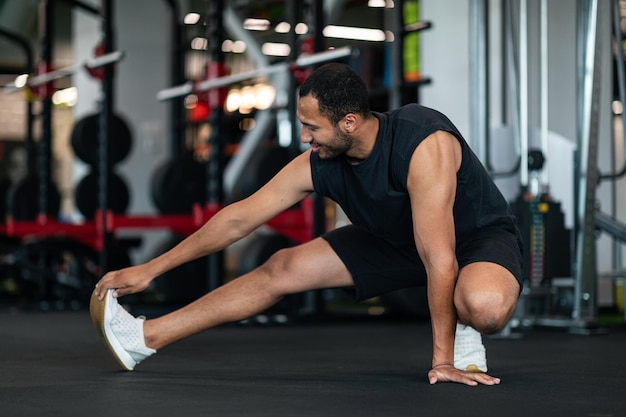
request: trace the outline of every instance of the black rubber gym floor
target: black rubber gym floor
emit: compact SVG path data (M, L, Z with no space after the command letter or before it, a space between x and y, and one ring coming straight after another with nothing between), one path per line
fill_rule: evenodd
M608 334L590 336L572 335L560 329L532 329L520 339L485 339L491 373L502 378L502 385L470 387L454 384L429 385L426 376L430 360L430 326L424 322L361 317L327 317L321 320L278 326L225 326L205 332L166 348L130 372L120 371L97 337L87 312L0 312L0 417L34 416L169 416L253 416L534 416L582 416L593 417L626 416L626 328L622 325L611 327Z

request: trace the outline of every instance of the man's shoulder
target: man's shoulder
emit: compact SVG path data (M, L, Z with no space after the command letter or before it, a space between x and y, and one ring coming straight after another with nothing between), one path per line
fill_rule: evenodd
M442 114L436 110L426 106L416 103L408 103L396 109L392 110L388 113L390 118L394 119L403 120L411 120L438 119Z

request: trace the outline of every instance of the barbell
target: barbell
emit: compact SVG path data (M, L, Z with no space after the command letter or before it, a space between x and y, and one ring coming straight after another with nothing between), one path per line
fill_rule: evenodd
M331 50L302 56L292 63L284 62L241 73L209 79L198 82L187 82L183 84L161 90L157 94L157 100L162 101L176 98L196 92L202 92L221 87L227 86L266 75L285 72L291 69L308 67L316 64L352 56L356 53L354 49L350 47L341 47Z
M115 51L103 55L88 59L79 64L75 64L64 68L48 71L38 75L30 75L20 76L12 83L4 86L6 92L10 93L19 91L28 88L41 87L54 81L68 77L73 75L82 69L93 70L121 61L124 57L125 53L122 51Z

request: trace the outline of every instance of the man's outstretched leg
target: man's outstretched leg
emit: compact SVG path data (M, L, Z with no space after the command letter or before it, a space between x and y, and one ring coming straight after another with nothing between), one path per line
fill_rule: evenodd
M488 334L496 333L504 328L514 311L520 289L519 283L509 271L497 264L485 262L477 262L468 265L461 269L455 291L455 304L459 320L456 331L455 342L455 367L464 370L478 372L487 372L486 352L482 342L481 333Z
M255 270L220 287L188 305L164 316L151 320L133 317L122 308L109 290L102 301L93 295L91 299L90 310L93 322L103 341L123 369L129 370L162 347L207 329L224 323L240 321L263 311L275 304L287 295L317 289L353 286L353 282L350 274L341 261L325 240L318 238L299 246L282 250L273 255L267 262Z

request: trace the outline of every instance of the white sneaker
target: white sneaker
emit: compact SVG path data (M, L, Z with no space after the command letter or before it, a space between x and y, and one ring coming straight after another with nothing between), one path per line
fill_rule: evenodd
M135 318L122 307L112 295L114 290L109 289L102 301L98 299L94 290L90 302L90 315L100 337L119 364L124 370L131 371L139 363L157 351L146 346L143 332L144 318Z
M456 330L454 350L454 364L455 368L471 372L487 372L486 350L482 342L482 338L480 333L470 326L468 326L457 323Z

